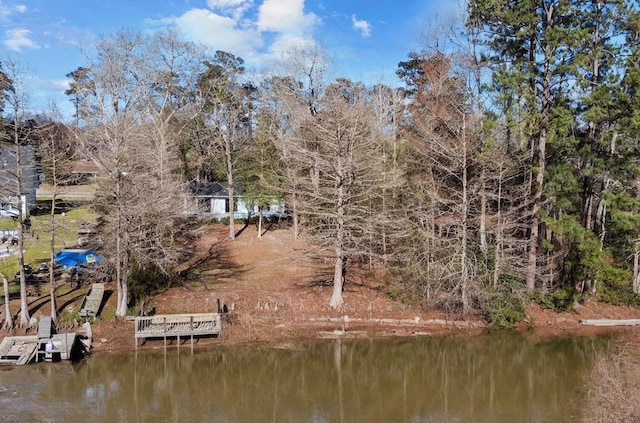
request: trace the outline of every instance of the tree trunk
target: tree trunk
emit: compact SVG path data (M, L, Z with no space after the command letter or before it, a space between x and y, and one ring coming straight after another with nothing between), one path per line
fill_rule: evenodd
M493 283L493 287L497 289L502 263L502 255L504 227L502 216L502 192L503 184L502 177L503 173L501 168L498 181L498 192L496 201L497 205L496 220L496 236L495 245L494 262Z
M336 220L337 230L335 244L335 262L333 282L333 291L329 306L334 309L340 308L343 303L342 290L343 292L344 279L346 275L345 269L346 269L344 245L345 231L345 227L344 216L345 212L344 207L344 189L341 181L338 182L337 201L338 205L337 210L337 216ZM342 163L340 157L337 164L338 174L342 171Z
M636 242L636 249L634 253L633 270L633 291L636 295L640 293L640 247Z
M292 217L294 233L294 239L298 240L299 236L299 228L297 200L297 196L295 192L294 192L292 196Z
M56 178L55 175L55 165L54 168L54 176L53 178L54 182L50 218L50 257L48 269L49 270L48 274L50 286L50 318L55 322L57 318L57 308L55 292L54 258L55 252L55 207L57 186L55 183Z
M120 280L118 283L118 295L117 302L116 317L126 317L128 308L128 272L122 270L129 269L128 268L129 264L128 255L125 251L121 260L120 266L122 266L122 269L120 272Z
M480 248L483 253L487 254L487 231L486 227L487 199L485 184L486 184L486 172L485 167L486 166L482 165L480 178L481 188L480 197L481 203L480 208Z
M3 327L4 330L9 330L13 329L13 318L11 314L10 305L9 289L9 285L8 281L6 277L3 273L0 273L0 277L2 278L3 284L4 293L5 307L5 317Z
M462 208L461 212L462 224L462 235L460 256L461 274L461 296L463 308L463 314L468 314L471 309L471 297L468 284L470 283L468 271L468 262L467 258L468 240L467 228L468 214L468 172L467 170L468 152L466 132L466 120L463 114L462 119L463 154L462 165Z
M333 285L333 289L332 296L330 302L330 307L334 309L339 309L344 303L342 295L343 286L344 282L344 253L341 248L336 248L336 253L334 270Z
M121 182L121 173L118 171L116 182L116 200L117 204L116 239L116 278L117 294L116 317L125 317L127 312L128 294L127 295L128 253L128 245L125 238L127 235L124 226L124 222L123 209L125 206L122 201Z
M534 292L537 272L537 260L538 256L537 252L539 241L539 213L541 209L543 201L543 193L546 163L546 145L549 127L551 101L551 83L552 73L550 68L553 53L543 49L545 62L544 61L543 84L541 96L540 121L539 135L537 141L537 161L534 154L533 163L536 167L536 175L533 188L532 210L529 243L528 266L526 280L526 288L529 293ZM547 20L550 21L553 11L553 7L547 12Z
M123 274L122 253L122 245L121 235L118 233L116 236L116 284L117 290L116 313L116 317L120 316L124 316L123 312L121 308L123 294L122 285Z
M529 243L528 260L526 278L526 288L529 293L533 293L535 289L535 285L537 270L537 245L539 236L538 229L539 222L537 215L532 218L530 229Z
M225 153L227 176L228 184L229 218L229 235L231 239L235 239L235 234L234 207L235 209L234 200L234 186L233 167L231 146L230 135L225 136Z
M24 270L24 246L25 218L23 211L23 197L19 194L19 210L17 230L18 232L18 260L20 275L20 302L21 306L20 315L20 326L29 326L30 318L28 307L27 296L26 276Z

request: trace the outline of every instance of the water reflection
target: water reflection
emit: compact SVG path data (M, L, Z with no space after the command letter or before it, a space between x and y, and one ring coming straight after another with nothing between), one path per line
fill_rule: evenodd
M400 339L377 341L326 341L305 345L296 350L259 348L231 349L221 347L194 351L146 351L136 354L96 355L73 365L61 363L24 366L0 373L1 385L16 395L0 394L0 408L8 411L5 421L87 422L175 422L469 422L578 422L575 395L583 372L589 368L594 351L606 347L606 341L577 338L532 343L517 335L494 335L469 339L446 338Z

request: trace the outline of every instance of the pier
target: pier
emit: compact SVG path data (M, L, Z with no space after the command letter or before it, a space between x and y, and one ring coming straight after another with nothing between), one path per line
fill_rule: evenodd
M221 314L217 313L200 313L198 314L181 314L135 317L135 334L136 348L141 337L144 341L148 338L164 339L165 347L167 338L177 338L179 343L181 338L190 337L191 341L191 346L193 349L193 340L194 336L200 337L205 336L218 336L222 330Z

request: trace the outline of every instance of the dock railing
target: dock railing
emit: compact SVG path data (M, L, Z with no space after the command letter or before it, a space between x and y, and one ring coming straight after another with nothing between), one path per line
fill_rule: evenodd
M184 314L148 316L136 317L135 322L135 332L136 346L138 338L163 338L166 342L166 338L177 337L178 339L182 337L207 336L219 335L222 330L222 325L220 313L199 313L197 314Z

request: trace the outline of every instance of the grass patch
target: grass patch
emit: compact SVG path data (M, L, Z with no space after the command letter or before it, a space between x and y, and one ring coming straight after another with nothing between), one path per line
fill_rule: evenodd
M34 269L44 262L48 262L50 257L51 224L49 214L31 216L31 227L25 232L24 253L25 264L31 265ZM77 244L77 231L81 224L85 222L95 223L97 216L86 208L78 208L55 217L55 252L67 248L75 248ZM12 282L14 275L18 270L18 254L0 259L0 272ZM15 229L18 223L10 219L1 219L4 224L6 220L11 222L12 226L5 229ZM10 284L11 293L17 284ZM0 293L4 292L0 283Z
M0 218L0 230L14 229L16 227L16 223L13 219L9 218Z

